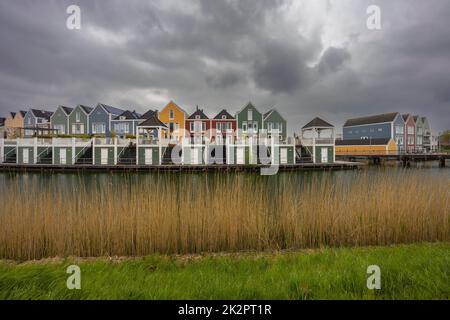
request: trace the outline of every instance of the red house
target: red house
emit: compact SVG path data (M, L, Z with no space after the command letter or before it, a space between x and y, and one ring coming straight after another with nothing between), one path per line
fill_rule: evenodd
M413 116L409 114L403 114L402 116L405 123L405 137L404 141L405 145L405 148L407 152L414 152L416 148L416 124Z
M203 110L198 108L197 105L196 111L187 118L185 122L185 130L189 133L190 139L192 144L201 144L205 142L205 137L210 138L209 130L211 129L211 121L206 115Z
M237 128L237 122L235 118L231 115L223 108L212 120L212 139L224 143L226 142L223 140L233 141L233 136L235 136L235 132Z

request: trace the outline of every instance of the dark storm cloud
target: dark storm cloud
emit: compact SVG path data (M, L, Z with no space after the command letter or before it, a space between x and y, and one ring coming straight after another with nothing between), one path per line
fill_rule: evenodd
M72 31L65 28L66 7L75 2L53 0L31 1L0 0L0 112L31 107L84 104L94 104L99 101L142 111L148 107L162 107L167 99L174 99L189 111L199 104L212 115L224 106L235 112L250 99L263 111L275 105L288 119L293 131L318 114L339 126L348 117L391 111L418 113L428 116L432 125L440 130L450 126L450 32L450 7L447 0L427 2L417 0L387 1L354 0L345 5L338 1L209 0L195 1L75 1L82 9L82 30ZM382 8L383 26L381 31L369 31L365 26L367 6L373 2Z

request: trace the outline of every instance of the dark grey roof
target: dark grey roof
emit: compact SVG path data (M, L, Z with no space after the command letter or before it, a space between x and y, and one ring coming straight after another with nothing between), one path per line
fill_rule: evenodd
M274 112L274 109L270 109L270 110L263 114L263 118L265 119L273 110Z
M0 126L4 126L4 125L6 118L2 117L0 117Z
M227 109L224 109L220 111L214 118L215 119L222 119L224 115L226 119L229 120L233 120L236 118L234 117L225 110Z
M62 106L60 106L66 114L67 115L69 115L73 110L73 108Z
M21 111L23 110L19 111L19 113L20 113L22 117L26 117L25 116L27 112L25 111Z
M349 119L345 122L344 127L354 126L359 125L373 124L378 123L390 122L394 121L398 114L397 112L392 112L394 113L388 113L357 118Z
M196 111L187 118L190 119L196 119L196 118L198 115L200 120L201 119L205 120L209 119L205 114L203 111L203 109L199 109L197 105L196 110Z
M127 120L130 120L139 119L141 115L137 114L135 111L131 111L127 110L125 111L113 119L116 120L120 120L121 117L123 117Z
M117 116L123 113L126 110L123 110L118 108L103 104L100 104L107 112Z
M141 116L140 115L140 119L147 119L153 116L157 116L158 111L156 109L154 110L149 110L146 112Z
M163 123L154 115L145 120L137 126L157 127L162 127L167 128L167 126Z
M30 109L34 116L38 118L43 118L49 120L53 113L53 112L42 110L34 109Z
M92 112L93 108L91 107L90 107L83 105L79 105L81 109L82 108L83 109L85 113L90 114Z
M14 118L16 114L16 112L9 112L9 113L11 116L11 118Z
M387 145L391 139L392 138L376 138L374 139L355 139L341 140L337 140L335 141L335 145L339 146L360 145L362 146L367 145Z
M317 117L304 126L303 125L303 129L316 127L323 128L333 128L335 127L331 124L320 118Z

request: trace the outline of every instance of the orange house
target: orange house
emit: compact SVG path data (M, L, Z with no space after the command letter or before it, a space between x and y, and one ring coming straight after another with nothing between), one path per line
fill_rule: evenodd
M6 117L5 124L5 128L8 138L13 138L22 136L21 135L21 128L24 128L24 119L26 112L27 111L21 111L17 112L9 112Z
M187 118L187 113L180 107L171 100L158 114L159 120L167 126L168 130L164 134L164 138L170 138L172 143L181 143L184 137L185 121Z

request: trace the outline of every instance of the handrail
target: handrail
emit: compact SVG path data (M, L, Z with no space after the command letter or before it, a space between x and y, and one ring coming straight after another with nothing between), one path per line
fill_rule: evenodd
M42 159L40 159L43 153L44 154L46 152L48 152L48 149L52 149L52 147L46 147L42 152L37 155L37 162L38 162Z
M85 150L86 148L91 147L92 147L91 140L88 145L87 143L72 159L72 163L76 163L83 154L84 156ZM92 162L92 159L91 160Z

